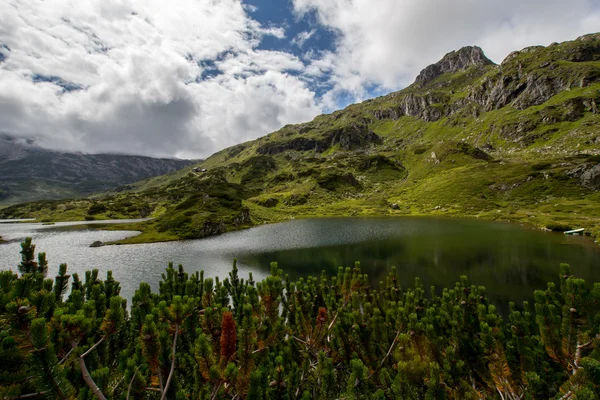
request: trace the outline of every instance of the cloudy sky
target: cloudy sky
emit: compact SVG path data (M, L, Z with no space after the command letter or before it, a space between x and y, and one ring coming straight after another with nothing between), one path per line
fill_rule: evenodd
M445 53L466 45L480 45L492 60L499 63L510 51L533 45L573 39L580 35L600 30L600 0L243 0L1 0L0 5L0 132L20 137L32 137L43 147L80 152L111 152L185 158L205 157L227 146L260 137L288 123L298 123L364 99L397 90L411 83L422 68L440 59Z

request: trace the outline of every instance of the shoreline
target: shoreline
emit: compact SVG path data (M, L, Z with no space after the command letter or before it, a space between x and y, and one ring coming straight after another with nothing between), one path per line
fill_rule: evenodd
M429 207L431 205L404 203L397 209L387 206L344 203L344 201L325 205L308 205L296 207L292 209L266 208L244 200L244 205L249 207L252 225L225 225L223 230L215 234L192 238L183 236L170 232L159 232L154 223L160 215L150 218L126 221L131 218L104 218L91 221L77 219L60 221L54 218L36 219L34 221L47 224L51 221L56 224L69 223L80 225L108 225L101 228L107 230L136 231L140 233L124 239L105 243L105 245L139 244L191 240L217 236L221 234L268 224L283 222L296 219L374 217L381 218L414 217L463 218L519 224L539 230L560 232L577 228L585 228L584 235L590 237L598 246L600 235L600 217L590 217L580 214L572 213L566 214L537 212L532 209L512 209L504 207L491 210L472 209L467 210L457 205ZM0 235L0 243L7 243ZM26 223L31 221L14 222L16 223Z
M126 226L121 225L118 230L125 230L139 231L139 234L122 240L106 243L106 245L115 245L138 244L193 240L217 236L221 234L260 226L274 224L299 219L334 218L355 218L366 217L387 218L410 217L443 218L461 218L504 223L517 224L536 230L551 232L565 232L560 230L549 229L546 220L535 215L525 218L521 216L501 213L496 214L490 213L484 213L468 214L439 211L427 213L419 212L404 213L400 212L374 212L371 208L367 214L355 213L348 215L317 213L294 213L278 214L276 218L260 219L250 226L230 227L221 233L197 238L182 238L166 233L157 232L143 223L136 223ZM597 245L600 245L598 238L600 234L600 220L590 226L580 226L585 228L584 235ZM581 227L571 222L560 219L560 223ZM556 220L549 216L543 215L550 220ZM117 230L116 227L109 227L109 230ZM534 222L531 217L540 218Z

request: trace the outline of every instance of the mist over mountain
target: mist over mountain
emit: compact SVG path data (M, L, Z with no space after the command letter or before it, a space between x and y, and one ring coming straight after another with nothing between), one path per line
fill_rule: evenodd
M84 196L97 192L104 191L151 177L164 174L178 170L195 162L191 160L156 158L116 154L90 154L59 152L44 149L36 145L33 139L18 138L5 134L0 134L0 205L44 199L58 199Z

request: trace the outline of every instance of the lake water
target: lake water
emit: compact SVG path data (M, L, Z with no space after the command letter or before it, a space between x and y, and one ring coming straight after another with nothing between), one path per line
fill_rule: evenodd
M338 266L353 266L355 261L360 261L362 269L374 285L384 279L392 265L396 266L402 287L414 286L414 277L419 276L427 291L430 285L450 287L463 275L467 275L472 283L486 286L490 298L505 311L508 301L530 300L535 289L543 289L550 280L556 281L560 262L570 263L574 273L589 282L600 281L600 247L588 238L539 231L514 224L489 222L467 219L409 218L333 218L298 220L257 227L200 240L134 245L108 246L96 248L88 247L95 240L106 242L133 236L136 232L99 230L106 222L84 223L63 223L47 226L36 223L0 224L0 234L8 243L0 244L0 269L16 268L20 260L20 241L27 236L33 236L38 251L46 251L50 264L49 275L55 275L59 263L68 263L70 273L96 268L104 275L107 270L112 270L116 279L121 282L123 296L129 300L141 281L146 281L156 290L163 271L169 261L184 265L187 271L205 270L205 277L226 277L234 258L238 259L241 276L246 278L251 271L256 281L268 275L270 262L275 261L293 278L309 275L320 275L324 269L329 275L336 274Z

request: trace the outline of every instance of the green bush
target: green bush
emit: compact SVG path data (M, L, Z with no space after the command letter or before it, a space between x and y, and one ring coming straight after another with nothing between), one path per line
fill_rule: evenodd
M89 207L88 212L87 210L88 215L94 215L106 212L107 210L107 208L105 204L101 203L94 203Z
M426 152L427 151L427 147L423 146L417 146L413 151L414 154L416 155L420 155Z
M556 231L561 232L572 230L573 228L569 225L557 223L551 223L547 225L546 228L552 231Z
M183 214L179 214L169 217L164 217L160 219L157 223L157 228L158 232L164 232L170 230L177 230L182 228L187 225L191 222L191 218Z
M600 155L594 155L587 158L587 160L585 161L595 163L600 163Z
M0 270L0 395L4 398L80 398L139 399L164 397L171 399L487 399L563 399L567 388L573 399L596 399L600 393L600 361L598 333L600 284L589 285L572 275L569 265L562 264L556 282L534 292L533 306L509 304L508 316L501 316L486 295L485 287L471 285L464 276L451 287L426 292L417 278L413 288L398 280L394 268L375 291L359 267L339 269L336 276L303 277L294 282L273 262L270 274L260 282L240 278L235 261L227 279L205 277L203 272L187 273L182 266L168 265L155 293L149 284L141 282L131 302L120 297L120 285L109 270L105 279L95 270L85 272L83 279L68 274L64 263L53 279L47 277L47 260L42 253L36 257L30 237L21 246L22 261L17 272ZM218 230L218 220L206 226Z
M539 171L544 170L550 168L552 164L544 162L545 163L538 163L531 166L531 169L534 171Z

